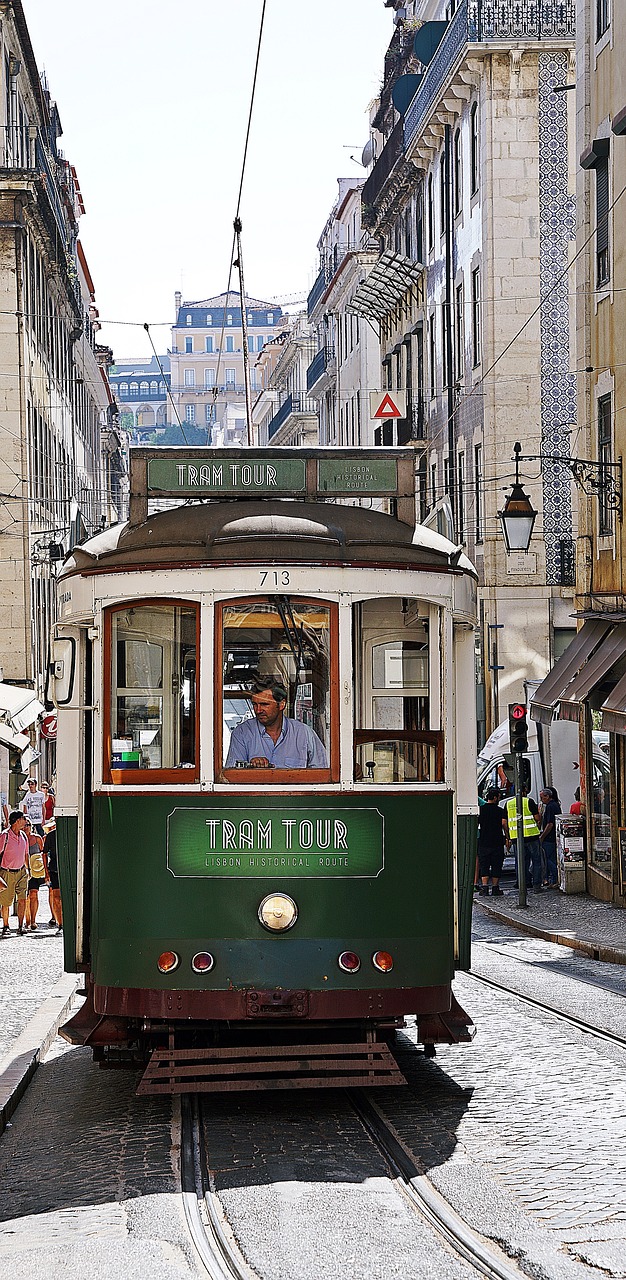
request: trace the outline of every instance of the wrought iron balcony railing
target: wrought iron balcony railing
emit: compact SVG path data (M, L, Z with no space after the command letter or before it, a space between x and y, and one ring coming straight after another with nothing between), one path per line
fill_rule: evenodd
M422 81L404 119L404 144L406 148L418 136L450 73L458 61L462 49L469 44L522 39L551 42L555 40L574 39L576 0L462 0L427 68Z
M307 391L310 391L326 371L331 363L334 359L334 347L326 345L319 350L307 369Z
M272 438L289 417L308 414L317 416L317 404L302 392L295 392L289 394L281 404L268 425L268 439Z

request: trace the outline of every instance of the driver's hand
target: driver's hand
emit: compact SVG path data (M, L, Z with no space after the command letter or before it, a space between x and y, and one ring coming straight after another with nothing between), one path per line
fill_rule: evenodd
M270 763L267 758L263 757L255 757L250 760L250 766L254 768L271 768Z

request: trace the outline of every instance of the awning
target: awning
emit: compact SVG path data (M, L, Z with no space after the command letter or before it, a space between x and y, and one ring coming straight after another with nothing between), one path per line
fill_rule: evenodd
M5 682L0 682L0 715L4 713L6 719L10 720L15 730L21 730L33 723L46 708L37 699L33 690L22 686L12 685Z
M602 717L601 726L602 730L609 731L626 735L626 675L624 675L601 706Z
M560 698L559 713L561 719L579 721L581 704L588 698L596 687L601 684L610 670L626 654L626 624L617 624L590 657Z
M29 746L30 740L25 734L17 733L8 725L0 721L0 744L13 747L18 750L22 751Z
M549 725L552 721L555 708L570 683L612 629L612 623L594 619L586 621L536 691L530 705L530 713L533 720Z
M366 278L359 286L345 309L350 313L365 317L373 316L382 320L404 296L409 288L418 283L424 270L424 266L403 255L386 250L381 256Z

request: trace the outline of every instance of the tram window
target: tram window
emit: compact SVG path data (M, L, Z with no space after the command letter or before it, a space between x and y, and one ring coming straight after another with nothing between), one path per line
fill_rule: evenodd
M110 777L115 782L131 781L135 771L141 771L141 781L147 781L164 771L193 770L195 779L197 762L196 719L197 689L196 685L197 609L193 606L151 604L126 606L109 611L109 623L111 678L110 725L108 762Z
M278 782L285 770L322 770L328 778L331 747L331 636L335 623L336 608L283 595L224 605L222 609L222 718L215 737L221 740L221 764L226 771L244 769L265 770L263 782ZM230 781L238 780L233 772Z
M356 781L371 781L377 784L441 781L443 777L443 733L431 727L429 675L429 637L427 617L417 601L377 600L364 602L355 608L354 631L355 708L357 717L354 736L354 776Z

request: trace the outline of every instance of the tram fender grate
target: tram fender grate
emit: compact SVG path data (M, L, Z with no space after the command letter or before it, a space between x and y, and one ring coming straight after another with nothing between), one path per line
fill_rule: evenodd
M351 1044L246 1046L194 1049L159 1048L154 1050L137 1090L139 1095L208 1092L227 1092L330 1087L369 1087L407 1084L388 1046L384 1043L353 1043Z

